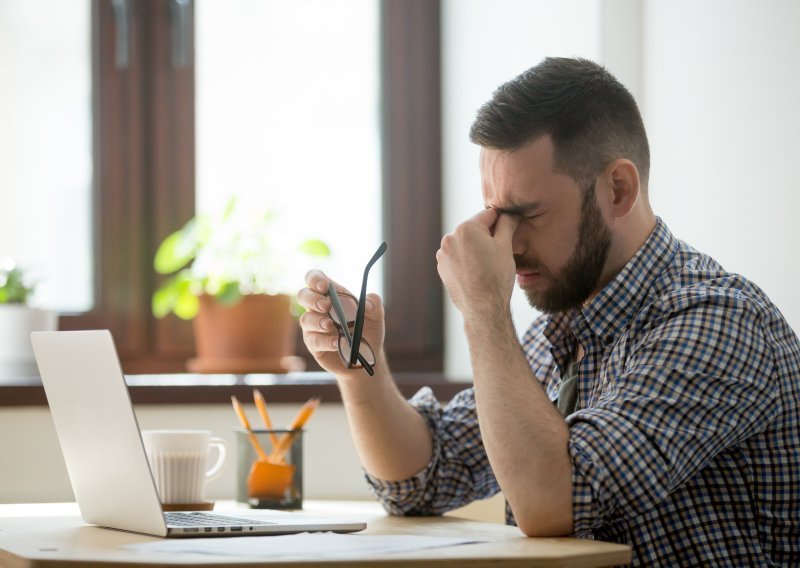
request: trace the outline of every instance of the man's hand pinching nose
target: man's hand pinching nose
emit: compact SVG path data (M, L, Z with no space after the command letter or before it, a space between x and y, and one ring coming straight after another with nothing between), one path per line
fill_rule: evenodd
M443 237L441 247L437 254L438 269L440 276L454 303L463 313L468 309L479 308L484 304L489 304L495 308L509 303L514 281L515 266L511 242L519 221L518 217L502 214L493 209L486 209L458 226L453 232Z
M506 242L510 243L515 231L521 220L521 216L519 215L499 212L495 209L488 209L484 211L493 213L491 225L489 227L489 231L492 236L500 239L501 242Z

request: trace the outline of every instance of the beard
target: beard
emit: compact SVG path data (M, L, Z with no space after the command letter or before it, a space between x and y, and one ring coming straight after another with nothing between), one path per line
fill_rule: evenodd
M598 283L607 259L611 241L611 233L602 218L600 210L595 201L594 183L587 191L583 199L578 242L572 255L559 276L550 276L543 267L519 255L514 255L517 269L536 269L553 283L546 290L523 289L530 305L544 313L551 314L580 308L595 290Z

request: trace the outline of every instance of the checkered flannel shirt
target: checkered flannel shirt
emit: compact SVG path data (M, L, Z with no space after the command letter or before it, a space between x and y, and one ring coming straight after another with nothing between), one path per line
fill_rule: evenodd
M568 450L572 460L574 536L630 544L635 566L800 566L800 342L774 305L758 287L738 275L726 272L712 259L675 238L660 219L649 239L612 282L582 310L536 319L523 337L522 346L534 374L551 400L556 400L562 374L580 342L586 353L579 367L577 407L566 419L569 429ZM439 514L500 491L483 447L472 388L461 392L443 409L426 387L410 400L430 426L434 444L433 458L426 468L410 479L391 483L366 475L372 490L389 512L396 514ZM506 506L507 523L514 524L512 513Z

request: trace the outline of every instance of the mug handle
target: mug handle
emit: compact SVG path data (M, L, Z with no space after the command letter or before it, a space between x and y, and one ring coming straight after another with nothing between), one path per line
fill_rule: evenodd
M227 445L224 439L220 437L210 437L210 443L211 447L216 447L218 451L218 455L217 460L213 467L206 473L206 481L210 481L217 478L222 472L224 467L227 450Z

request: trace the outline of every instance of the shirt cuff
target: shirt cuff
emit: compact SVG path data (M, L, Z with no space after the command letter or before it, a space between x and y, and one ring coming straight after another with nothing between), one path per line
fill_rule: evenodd
M441 408L430 387L424 387L408 401L424 418L430 431L433 445L432 450L432 458L425 467L414 475L404 480L394 481L384 480L373 476L364 470L364 475L371 493L382 505L387 512L394 515L429 514L433 512L426 509L425 504L428 491L424 490L428 487L439 460L441 449L441 442L435 434L436 430L436 418Z

